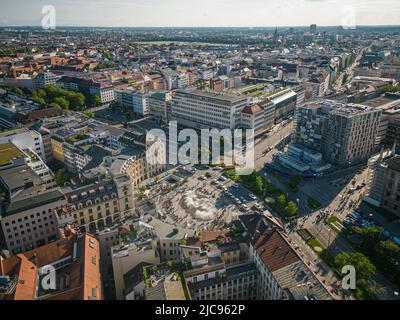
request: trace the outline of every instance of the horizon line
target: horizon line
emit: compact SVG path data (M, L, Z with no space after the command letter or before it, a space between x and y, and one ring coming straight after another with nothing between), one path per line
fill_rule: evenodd
M244 28L248 29L263 28L308 28L314 23L307 25L287 25L265 26L203 26L116 26L86 25L64 25L56 26L56 29L49 29L45 31L57 30L57 28L166 28L228 28ZM400 27L400 24L364 24L360 25L356 25L355 29L362 27ZM32 28L42 28L42 25L4 25L0 27L1 28L25 28L23 27ZM317 27L326 28L342 27L346 30L355 30L347 27L347 29L341 25L318 25L317 23Z

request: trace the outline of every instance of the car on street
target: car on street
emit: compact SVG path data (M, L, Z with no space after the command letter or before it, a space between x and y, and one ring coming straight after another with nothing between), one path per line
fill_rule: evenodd
M260 209L262 208L260 203L256 202L254 205L255 208Z

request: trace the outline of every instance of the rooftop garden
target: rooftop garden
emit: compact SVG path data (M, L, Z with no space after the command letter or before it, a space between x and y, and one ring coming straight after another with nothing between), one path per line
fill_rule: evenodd
M71 136L66 138L65 141L71 144L75 144L76 142L84 140L86 137L86 135L79 134L77 135Z
M20 150L10 143L0 144L0 166L3 166L9 164L11 161L11 159L22 156L22 154Z
M173 279L177 281L181 281L182 287L184 291L185 297L189 301L191 298L186 282L183 276L183 271L188 269L187 264L182 263L178 263L171 261L167 261L167 262L159 265L155 265L143 267L143 279L145 284L145 288L149 288L158 283L159 281L172 274Z

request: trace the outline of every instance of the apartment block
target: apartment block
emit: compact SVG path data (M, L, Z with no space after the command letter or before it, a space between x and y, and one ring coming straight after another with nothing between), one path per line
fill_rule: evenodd
M96 82L91 79L81 78L77 77L63 76L55 82L59 88L60 87L69 90L82 92L86 97L90 97L91 95L98 94L100 97L102 103L108 103L115 100L114 89L112 85L108 83L104 82Z
M338 166L353 165L362 162L367 161L375 145L375 141L378 127L380 122L381 110L362 105L354 104L346 104L329 100L321 100L323 101L309 103L296 109L296 130L294 140L295 143L311 150L321 152L325 161Z
M55 210L63 207L68 203L63 193L57 188L48 189L43 180L27 165L21 165L5 169L0 171L0 185L6 196L2 201L1 206L1 227L3 242L2 247L15 254L19 253L39 247L57 239L58 235L58 228Z
M132 215L132 210L134 207L132 192L132 184L127 176L122 175L113 177L103 177L97 181L92 183L84 183L77 186L65 188L64 191L70 207L74 221L80 227L83 232L87 231L94 234L108 226L112 226L116 222L124 218Z
M171 109L172 105L171 101L172 99L172 94L168 92L158 92L153 94L149 98L149 116L158 122L163 123L169 123L171 116Z
M392 155L384 159L380 158L371 164L370 169L371 168L368 186L369 190L368 195L364 200L375 206L384 208L396 215L400 216L400 156L396 155Z
M144 93L136 90L136 89L130 87L123 90L116 90L116 99L120 104L122 106L128 108L135 114L145 116L149 114L149 101L150 93Z

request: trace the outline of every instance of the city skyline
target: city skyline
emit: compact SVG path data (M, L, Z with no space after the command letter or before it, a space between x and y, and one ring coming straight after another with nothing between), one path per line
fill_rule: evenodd
M46 5L53 5L56 10L56 22L58 26L95 27L275 27L293 27L306 26L312 23L322 26L356 25L360 26L367 25L400 25L400 2L392 0L377 1L373 0L309 0L283 1L277 2L271 1L251 0L245 3L235 0L227 0L209 1L198 3L191 1L173 0L166 3L162 1L126 0L113 1L107 0L70 0L64 1L54 0L50 3L42 0L32 0L27 3L20 0L13 1L5 0L0 18L0 26L40 26L42 18L42 7ZM376 10L379 5L380 14L376 16ZM250 9L251 14L243 13ZM327 11L330 15L323 15ZM194 17L193 12L197 13Z
M2 300L85 300L122 301L158 303L149 313L153 317L240 316L241 320L253 310L263 301L370 300L400 300L400 0L230 0L29 0L1 0L0 25L0 304ZM170 300L191 300L194 307L168 307Z

